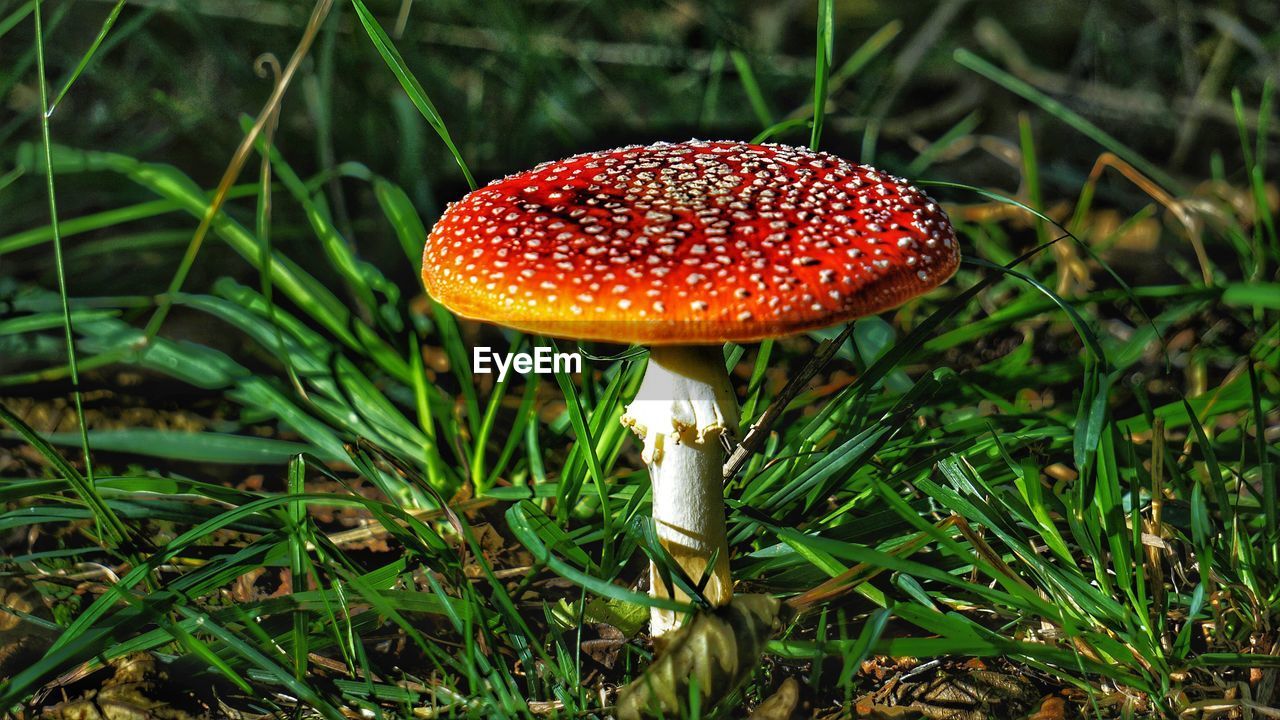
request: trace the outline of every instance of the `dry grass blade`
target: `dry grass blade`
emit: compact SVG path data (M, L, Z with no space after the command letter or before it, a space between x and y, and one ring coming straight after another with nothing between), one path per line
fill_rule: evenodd
M1145 532L1159 539L1164 537L1163 507L1164 503L1164 468L1165 436L1164 419L1158 418L1153 422L1151 449L1151 490L1150 515ZM1144 543L1146 563L1145 569L1149 577L1154 608L1165 608L1164 570L1161 556L1162 549L1151 544ZM1172 648L1172 639L1167 627L1160 635L1161 646L1167 649Z
M1103 152L1097 159L1080 194L1081 200L1077 208L1078 216L1087 198L1091 198L1103 171L1108 167L1113 168L1164 207L1177 219L1194 251L1205 285L1211 287L1214 283L1211 264L1201 236L1203 228L1200 218L1201 214L1213 214L1214 210L1197 201L1175 198L1156 182L1145 175L1131 164L1112 152ZM1078 229L1078 217L1071 224L1071 230L1075 233Z
M161 327L172 305L174 297L180 290L191 268L214 219L220 211L231 188L239 177L258 137L276 117L279 107L297 69L309 51L324 21L332 8L332 0L317 0L304 32L283 73L249 131L241 141L222 177L213 198L199 224L185 253L178 270L169 284L166 293L146 326L146 339L153 338Z

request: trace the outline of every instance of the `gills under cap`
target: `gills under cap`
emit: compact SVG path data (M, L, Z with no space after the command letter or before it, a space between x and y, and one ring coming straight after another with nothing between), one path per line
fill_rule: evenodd
M459 314L541 334L624 343L691 344L753 341L813 329L890 309L941 284L955 272L960 256L953 228L939 204L902 179L817 151L775 144L691 141L628 147L574 156L498 180L450 205L427 237L422 276L429 295Z

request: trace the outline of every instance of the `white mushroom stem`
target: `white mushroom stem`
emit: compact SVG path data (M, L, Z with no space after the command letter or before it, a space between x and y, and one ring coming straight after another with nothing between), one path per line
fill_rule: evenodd
M738 406L719 347L699 346L652 347L641 388L621 419L644 443L643 455L652 479L652 512L659 541L695 583L710 574L702 592L713 606L727 605L732 596L721 474L725 457L721 436L736 434L739 419ZM655 608L651 610L651 635L656 638L678 627L682 619L680 612ZM671 596L656 567L650 564L650 595L663 598ZM674 588L674 599L686 602L689 598L680 588ZM714 556L716 561L708 574L706 569Z

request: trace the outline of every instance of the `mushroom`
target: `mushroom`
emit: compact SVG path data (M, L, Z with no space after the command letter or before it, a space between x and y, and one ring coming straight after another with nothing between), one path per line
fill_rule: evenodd
M652 512L659 540L691 579L706 581L701 592L714 607L729 603L732 594L722 490L725 446L738 429L738 405L719 346L791 335L890 309L948 280L958 266L959 250L948 217L934 201L902 179L821 152L775 144L693 141L628 147L578 155L498 180L450 205L427 238L422 269L426 290L438 301L460 315L549 336L648 345L651 353L640 389L621 419L644 441L642 455L652 478ZM650 631L655 638L679 626L682 619L675 611L653 608ZM651 566L650 593L665 598L670 590ZM689 599L677 588L675 600Z

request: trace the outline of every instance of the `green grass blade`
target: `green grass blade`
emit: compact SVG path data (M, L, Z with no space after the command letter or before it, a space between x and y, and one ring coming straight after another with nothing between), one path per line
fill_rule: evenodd
M295 595L306 591L310 565L307 556L307 544L310 534L305 503L298 502L290 505L287 510L291 525L289 529L289 545L291 590ZM309 619L307 610L300 608L293 613L292 640L291 647L294 666L294 677L300 682L304 682L309 665L308 655L309 637L308 629ZM289 460L287 488L289 494L299 496L305 494L306 472L305 458L300 454Z
M816 53L813 106L813 122L809 146L811 150L818 150L824 125L828 95L828 83L834 50L834 0L818 0Z
M35 39L37 53L38 79L41 111L40 124L46 174L46 191L52 232L56 274L61 305L66 354L86 476L80 481L78 473L67 473L68 480L79 486L77 490L90 506L102 527L105 540L119 542L129 537L128 531L120 522L101 502L94 487L94 473L81 391L61 239L58 230L58 217L50 136L48 91L47 87L41 3L37 0L34 7ZM1 418L19 432L30 429L13 424L17 420L4 409Z
M583 456L586 460L590 477L599 487L604 485L604 473L596 451L596 447L582 407L579 394L567 372L559 369L555 374L555 378L565 400L570 420L576 439L576 444L582 447ZM565 522L577 501L576 492L567 492L561 499L557 512L561 521ZM607 520L609 516L607 508L602 508L602 516Z
M144 428L127 428L118 430L89 431L89 437L98 452L114 452L191 462L239 465L246 464L285 464L295 454L309 450L308 446L299 443L252 436L212 432L185 432ZM74 433L54 433L43 436L52 445L78 446L80 438Z
M1045 111L1117 155L1171 192L1181 194L1185 189L1176 179L1122 143L1113 136L1058 101L1050 97L1023 80L999 68L967 49L959 48L954 53L955 60L963 66L974 71L1040 107Z
M0 39L19 24L36 7L39 0L28 0L0 21Z
M477 183L451 136L441 116L420 83L410 70L392 41L366 6L362 0L351 0L361 24L375 48L391 70L414 105L437 133L445 144L464 176L469 186L473 189L477 188Z
M535 523L531 521L530 515L540 511L526 500L508 507L506 515L509 527L518 540L530 551L536 561L545 565L554 572L592 592L607 598L658 608L685 611L691 609L688 604L665 598L657 598L632 591L582 571L552 553L540 536Z
M57 451L28 425L15 415L4 405L0 403L0 422L10 427L25 441L44 456L89 508L99 524L103 539L113 545L123 542L131 536L127 527L109 507L99 493L95 483L83 475L60 455Z
M729 55L734 65L740 82L758 122L762 128L768 128L774 125L773 113L745 54L739 50L732 50Z
M82 56L69 78L45 112L48 115L53 113L76 81L88 66L111 30L124 7L126 0L118 0L104 21L99 32L88 49Z

